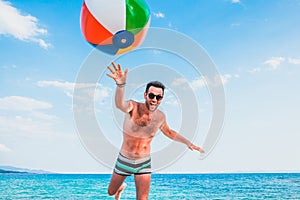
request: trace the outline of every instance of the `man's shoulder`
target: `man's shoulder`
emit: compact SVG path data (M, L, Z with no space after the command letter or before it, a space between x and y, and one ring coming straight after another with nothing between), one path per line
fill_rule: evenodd
M132 107L135 108L140 104L141 104L141 103L131 99L127 101L134 106Z
M131 99L129 99L128 102L130 102L134 104L141 104L141 103Z
M163 117L165 117L165 113L159 109L156 110L158 116L165 118Z

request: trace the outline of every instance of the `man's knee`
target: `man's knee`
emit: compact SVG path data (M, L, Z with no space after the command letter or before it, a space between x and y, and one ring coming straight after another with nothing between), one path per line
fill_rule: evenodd
M110 188L108 188L108 195L110 195L111 196L116 194L116 191Z
M148 195L145 195L141 196L137 196L136 199L139 200L148 200Z

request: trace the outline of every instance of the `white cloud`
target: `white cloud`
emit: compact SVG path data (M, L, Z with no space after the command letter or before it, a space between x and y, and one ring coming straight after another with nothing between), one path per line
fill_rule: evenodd
M174 27L173 26L173 25L170 21L168 24L169 29L170 28Z
M57 122L59 119L57 116L44 113L39 110L51 109L53 107L50 103L38 100L31 98L19 96L9 96L7 97L0 98L0 134L14 135L17 134L26 134L27 136L34 135L53 135L57 133L52 130L53 124Z
M230 74L224 74L226 75L221 75L221 78L220 76L223 85L227 84L231 78L232 79L234 77L238 78L240 76L236 75L235 76Z
M195 80L191 83L194 88L199 88L206 87L206 85L214 86L218 86L227 84L231 79L236 78L238 78L241 77L237 74L232 75L230 74L223 74L225 75L215 76L213 80L207 77L205 77L203 76L196 80Z
M263 69L259 67L255 67L257 68L254 68L248 71L248 72L252 74L261 72L262 70Z
M236 27L238 27L242 24L238 23L233 23L229 25L233 28Z
M279 56L280 57L273 57L263 62L264 65L267 65L264 67L257 67L250 70L248 72L252 74L262 72L278 70L283 63L287 63L295 65L300 65L300 59L296 58L290 58L292 57L287 58Z
M4 145L5 144L0 144L0 152L10 152L13 151Z
M31 15L22 15L20 11L16 8L12 6L10 2L6 1L0 0L0 35L9 35L14 37L20 40L25 41L35 42L39 44L42 48L46 49L50 47L51 45L40 38L41 35L45 35L47 34L47 30L43 28L39 27L37 18Z
M73 110L76 112L85 112L93 114L95 109L94 106L93 102L98 102L96 103L102 105L109 102L107 100L112 94L112 89L108 87L106 87L98 83L79 83L55 81L40 81L36 84L40 87L56 87L62 89L68 97L73 98ZM74 96L74 91L75 87L77 90L77 94L78 95Z
M48 119L45 119L35 118L39 116L35 116L30 112L28 113L21 113L17 114L14 116L11 115L7 116L0 116L0 132L1 134L14 135L16 138L20 133L20 135L28 137L29 136L35 137L36 136L53 136L58 134L58 132L54 130L53 129L54 122Z
M275 70L279 68L282 63L286 60L284 57L273 57L269 59L264 62L264 64L268 65L269 66L269 70Z
M170 84L175 87L183 84L187 83L187 80L184 78L179 78L175 80Z
M265 64L271 67L271 69L275 70L279 68L283 62L287 61L288 63L298 65L300 64L300 59L294 58L288 57L290 58L278 57L272 57L272 58L265 61L264 64Z
M242 1L238 0L231 0L231 3L240 3Z
M17 96L7 96L9 97L0 98L0 133L9 135L22 134L26 134L27 136L36 135L53 135L57 133L52 130L53 124L57 122L60 119L54 115L50 115L39 111L43 109L48 109L52 108L52 104L34 99L25 97Z
M20 96L10 96L6 97L0 98L0 110L13 110L26 111L30 111L42 109L48 109L52 108L52 104L34 99Z
M37 84L40 87L47 87L51 86L53 87L57 87L64 90L65 91L73 91L75 87L79 89L89 88L100 87L101 87L101 84L97 83L77 83L65 81L38 81Z
M74 87L75 87L75 83L69 82L51 81L38 81L37 84L39 87L47 87L51 86L53 87L57 87L64 90L65 91L73 91Z
M95 98L95 100L102 100L102 99L107 97L110 95L111 89L102 85L98 83L78 83L70 82L64 81L66 82L56 81L40 81L36 84L40 87L56 87L62 89L66 94L68 96L72 98L73 98L73 92L76 86L76 89L79 89L84 92L87 96L80 97L82 98L86 98L86 97L90 98L91 97Z
M178 106L179 105L177 100L175 99L170 99L166 101L165 102L166 105L174 106Z
M13 64L14 65L4 65L0 68L5 69L17 69L17 66Z
M200 88L206 87L207 83L206 84L206 80L204 76L202 76L198 79L194 80L190 82L186 81L188 80L184 78L179 78L174 80L171 84L171 86L176 87L182 86L186 84L190 83L191 87L195 89Z
M299 65L300 63L300 59L292 58L288 58L288 62L291 64Z
M201 88L206 87L207 83L207 81L205 77L203 76L202 76L198 79L194 80L191 82L191 86L195 89L197 88Z
M29 115L32 116L34 118L47 121L51 121L55 122L53 121L58 121L59 119L57 116L53 115L46 114L41 112L33 112Z
M164 96L164 104L171 106L177 106L179 105L179 101L178 100L170 91L166 90L165 93L168 94Z
M224 85L228 83L231 79L241 77L237 74L232 75L230 74L223 74L225 75L216 76L212 79L205 76L202 76L197 79L191 81L190 84L193 89L200 89L206 87L207 85L214 86L219 86L222 84ZM174 81L173 81L171 85L174 86L179 86L187 83L187 80L184 78L179 78Z
M157 18L164 18L165 16L165 14L161 12L156 12L158 13L154 12L153 15Z

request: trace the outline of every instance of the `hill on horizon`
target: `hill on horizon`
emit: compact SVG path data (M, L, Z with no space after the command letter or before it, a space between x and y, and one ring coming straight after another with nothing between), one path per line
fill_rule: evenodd
M21 168L10 166L0 166L0 173L25 173L42 174L48 174L53 172L50 172L42 170L29 169L25 168Z

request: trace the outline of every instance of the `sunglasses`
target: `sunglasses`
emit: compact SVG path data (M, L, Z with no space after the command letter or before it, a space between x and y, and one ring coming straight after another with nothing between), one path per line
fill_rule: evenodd
M158 101L162 99L164 97L160 95L154 95L153 93L149 93L148 96L150 99L154 99L156 97L157 102Z

